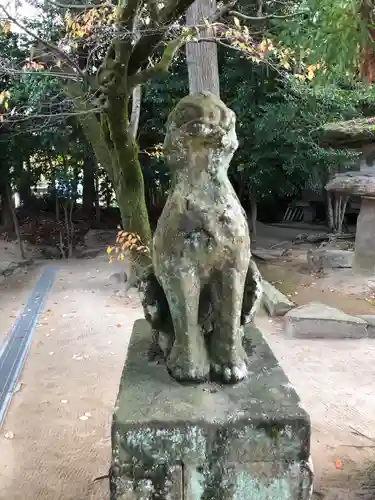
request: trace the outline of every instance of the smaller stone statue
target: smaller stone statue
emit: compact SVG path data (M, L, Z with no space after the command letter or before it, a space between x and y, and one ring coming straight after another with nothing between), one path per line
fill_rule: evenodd
M141 289L146 317L152 326L172 377L181 381L206 381L211 373L226 383L235 383L245 378L247 374L246 354L242 344L243 333L241 325L251 320L260 299L260 276L250 255L250 239L246 215L227 176L229 164L238 145L235 129L235 115L219 98L208 92L188 96L181 100L169 116L164 146L166 160L172 172L172 184L170 193L154 234L152 256L153 264L143 278Z

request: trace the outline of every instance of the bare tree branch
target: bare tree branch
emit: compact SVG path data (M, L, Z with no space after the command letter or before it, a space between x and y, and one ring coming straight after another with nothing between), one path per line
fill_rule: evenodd
M85 79L86 77L85 73L80 69L73 59L72 59L65 53L53 44L43 39L33 32L26 27L10 14L4 6L0 4L0 10L4 13L8 20L12 22L25 32L27 34L34 39L47 48L53 53L62 59L69 63L72 69L75 69L80 76Z
M270 20L277 19L281 20L296 17L296 16L306 14L306 11L301 11L290 14L284 15L273 15L273 14L262 16L255 16L257 17L250 16L243 14L240 12L231 10L230 12L229 10L229 15L235 16L242 19L253 22L262 22Z
M88 10L94 8L100 8L106 6L110 6L114 5L110 2L95 3L81 4L67 4L63 3L53 0L46 0L46 2L56 7L61 8L71 9L78 10Z
M170 66L175 56L181 47L185 44L187 39L191 38L191 30L188 30L179 37L171 41L167 44L162 56L160 60L153 66L151 66L139 72L135 75L129 78L128 83L128 88L130 89L137 85L140 85L150 79L155 77L160 74L168 72Z
M134 140L136 139L139 125L141 104L142 98L142 90L141 85L137 85L133 88L132 95L132 106L129 127L130 133ZM138 28L138 20L137 15L133 21L133 25L132 30L135 35L137 41L139 39L140 35Z
M135 46L129 60L128 71L128 76L133 76L141 68L147 65L149 57L164 38L166 31L162 32L152 33L143 36ZM181 17L194 1L192 0L170 0L168 5L160 12L159 16L160 24L165 25L169 25ZM237 0L231 0L215 12L208 21L210 24L215 22L229 13L236 3ZM202 20L202 25L204 21Z

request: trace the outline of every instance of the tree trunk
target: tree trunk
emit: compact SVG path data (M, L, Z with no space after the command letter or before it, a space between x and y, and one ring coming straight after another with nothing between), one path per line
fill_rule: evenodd
M127 114L129 99L125 98L122 107L120 103L114 103L110 108L106 116L106 120L102 120L102 126L107 127L110 134L113 164L112 165L112 184L116 194L117 203L119 207L123 229L127 231L137 233L145 244L149 244L151 240L151 232L145 197L145 192L143 175L139 159L139 154L138 147L133 137L134 131L130 126Z
M114 170L114 177L113 184L116 194L116 198L120 211L123 230L134 232L140 236L144 243L148 244L151 239L151 232L146 204L143 175L138 156L138 148L130 135L127 144L122 144L117 149L120 162L118 169Z
M332 193L328 191L326 191L326 197L327 217L327 223L329 228L332 233L335 229L334 214L334 209L333 204L334 202Z
M99 170L100 169L96 168L94 174L95 194L95 218L98 223L100 222L100 196L99 175Z
M252 195L251 198L250 202L251 206L251 221L252 241L254 248L256 244L256 238L257 230L256 232L257 214L257 202L255 196Z
M186 52L189 80L189 90L191 94L202 91L210 91L219 96L220 94L217 49L216 41L210 42L191 42L186 44ZM202 23L202 19L207 19L211 17L216 8L216 0L196 0L188 9L186 17L186 22L187 26L197 26ZM211 38L214 36L213 29L209 27L204 27L200 29L200 37L205 38Z
M95 201L95 174L96 164L95 157L91 151L91 150L86 153L83 166L83 210L87 216L92 217L93 209Z
M327 192L327 212L328 226L331 232L341 234L342 232L346 209L349 197L343 197L337 194Z
M32 181L31 169L30 162L29 158L26 162L26 168L24 169L21 167L22 172L20 177L20 181L18 187L18 191L20 196L21 202L24 206L28 206L32 197L31 185Z
M106 171L115 191L117 203L119 207L123 229L128 231L135 232L141 237L145 244L149 244L151 237L151 232L145 199L143 175L138 156L138 148L133 137L135 128L129 127L128 107L129 101L128 95L112 102L107 112L102 114L100 122L94 114L86 114L80 121L84 134L91 145L98 162ZM75 99L75 105L78 110L87 111L89 106L79 85L69 84L66 88L67 93Z
M141 99L142 101L141 86L139 85L133 89L132 98L132 108L130 122L130 133L135 142L137 135L140 117Z
M4 179L0 180L1 213L2 222L3 230L8 233L14 233L15 227L14 229L14 224L12 210L12 205L11 200L9 200L8 192L11 191L11 188L9 180L5 175Z
M24 247L21 235L20 227L18 218L15 209L12 197L12 191L10 183L9 183L7 187L7 193L6 193L9 205L11 210L12 216L13 225L15 230L16 235L19 246L20 251L21 259L24 260L26 259Z

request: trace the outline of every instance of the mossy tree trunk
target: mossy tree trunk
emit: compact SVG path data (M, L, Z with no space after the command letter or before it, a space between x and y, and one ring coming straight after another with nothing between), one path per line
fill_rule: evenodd
M135 140L132 128L127 119L128 98L124 99L125 107L112 107L104 119L108 128L112 149L112 171L110 175L111 181L116 194L116 199L120 211L123 229L135 232L140 236L145 243L149 243L151 236L151 232L145 198L143 174L139 160L138 147Z
M82 196L83 200L82 202L83 210L87 216L91 219L93 214L93 209L96 197L95 186L95 171L97 167L95 157L90 147L85 156L83 167L83 192Z
M9 199L8 192L11 188L10 185L9 174L3 170L0 180L0 214L1 218L0 223L4 232L10 233L14 233L14 227L12 211L12 207L11 203Z

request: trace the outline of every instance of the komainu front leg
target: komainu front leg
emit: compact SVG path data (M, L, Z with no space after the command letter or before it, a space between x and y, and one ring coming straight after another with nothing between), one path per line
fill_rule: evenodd
M198 323L198 316L200 292L200 280L191 270L185 273L181 272L175 272L173 276L167 275L160 278L161 283L168 301L173 323L175 336L174 343L167 361L167 367L172 377L180 381L193 381L195 382L204 381L208 378L210 369L205 341L203 334Z
M211 368L215 375L219 377L224 383L236 383L243 379L247 376L247 356L242 344L241 313L245 280L246 274L231 267L222 270L213 284L213 297L215 305L215 324L213 334L211 338L210 349Z

